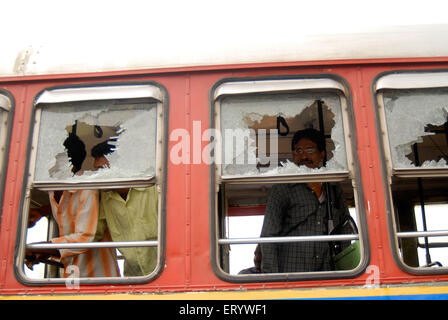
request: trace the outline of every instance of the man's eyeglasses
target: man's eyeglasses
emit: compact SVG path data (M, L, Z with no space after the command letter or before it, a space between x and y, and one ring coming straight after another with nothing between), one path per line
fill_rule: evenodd
M308 148L304 149L298 148L293 151L295 155L296 154L305 154L303 153L311 154L316 152L316 148Z

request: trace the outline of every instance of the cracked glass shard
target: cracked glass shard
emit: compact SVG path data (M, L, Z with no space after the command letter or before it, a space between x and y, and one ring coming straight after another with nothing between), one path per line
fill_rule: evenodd
M148 178L155 175L156 132L157 107L156 103L124 101L100 101L76 102L42 105L34 181L45 181L66 180L70 181L119 179L124 178ZM85 156L80 169L80 174L72 174L72 158L64 144L70 133L75 134L84 145ZM114 151L106 156L109 162L109 168L95 171L91 151L95 145L109 140L108 144L113 146Z
M385 90L383 94L388 135L390 147L392 163L394 168L414 168L418 167L425 168L447 167L448 152L447 145L447 134L446 130L447 126L448 106L448 88L442 88L440 89L389 90Z
M294 174L342 171L347 170L347 164L340 98L336 93L328 92L324 93L295 93L267 94L232 96L223 98L221 102L222 172L222 176ZM296 131L307 128L313 128L320 130L318 106L318 101L322 102L324 132L327 138L327 166L317 169L310 169L304 166L299 167L292 162L292 151L290 145L292 137ZM289 130L286 136L285 126L280 126L280 130L283 134L278 134L277 123L279 116L285 120Z

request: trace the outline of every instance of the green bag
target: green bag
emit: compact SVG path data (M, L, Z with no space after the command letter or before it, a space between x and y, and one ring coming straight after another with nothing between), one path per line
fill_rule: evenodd
M357 267L360 261L361 256L360 251L360 247L359 240L356 240L356 241L342 251L333 258L333 260L335 264L336 270L346 270L353 269Z

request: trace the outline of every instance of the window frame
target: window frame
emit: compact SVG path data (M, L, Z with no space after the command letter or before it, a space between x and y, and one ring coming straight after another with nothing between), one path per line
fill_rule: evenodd
M342 77L332 74L317 74L315 75L301 75L228 78L221 79L211 88L209 97L210 109L209 115L210 127L218 130L222 135L220 123L221 111L220 98L230 95L261 93L308 92L316 90L334 91L340 96L346 155L347 159L347 171L337 172L326 172L311 174L290 174L271 176L241 176L227 177L221 175L221 164L211 164L210 169L210 245L211 251L210 260L213 271L222 280L236 283L247 282L321 280L340 278L352 278L361 274L368 265L370 259L369 252L369 245L359 162L353 158L356 150L355 124L353 110L351 104L352 98L349 85ZM243 243L266 243L290 241L296 241L301 238L311 239L309 237L275 237L232 239L219 238L218 196L219 186L224 183L238 184L253 183L280 183L297 182L297 178L303 183L316 181L329 182L335 182L349 179L352 183L357 215L359 232L355 239L360 240L361 248L361 261L355 269L347 270L267 274L231 275L222 269L219 260L220 245ZM311 236L320 241L343 240L354 239L353 235ZM222 159L222 147L218 140L215 149L216 158Z
M14 115L15 103L14 98L10 92L0 88L0 112L6 116L4 120L1 116L0 120L3 121L0 131L0 198L0 204L2 204L0 207L0 225L1 225L3 205L3 200L5 189L6 177L8 165L8 159L10 144L10 139L12 132L12 124Z
M448 69L429 69L425 70L401 70L384 72L377 75L372 82L372 89L375 111L378 144L379 142L384 191L385 189L386 208L389 238L389 242L394 260L400 269L410 274L419 275L448 274L448 267L432 268L423 266L413 267L405 263L400 253L399 244L400 239L412 238L416 238L419 244L421 237L434 237L443 235L448 236L448 230L444 231L429 231L397 232L397 219L393 203L392 188L392 177L403 178L432 178L443 177L448 178L448 167L444 168L439 167L413 168L395 168L392 161L385 111L383 95L383 90L392 89L398 90L401 89L421 89L448 88Z
M168 121L169 102L167 90L159 83L152 81L131 81L127 82L108 82L49 87L38 93L33 102L27 156L21 201L18 227L15 266L14 271L19 281L27 285L57 284L66 283L66 278L53 278L35 279L27 277L23 271L24 263L24 247L31 248L86 248L149 247L157 247L157 253L158 261L153 271L149 275L134 277L101 277L79 278L79 284L126 284L147 283L157 278L163 270L165 262L166 240L166 193L167 175ZM133 99L148 98L157 104L156 117L157 128L156 135L156 142L155 175L149 178L114 179L96 182L92 180L79 182L69 182L35 183L33 179L36 162L39 133L40 116L42 111L39 105L43 103L56 103L82 101ZM38 188L43 191L54 190L76 190L88 188L103 190L118 188L142 187L156 185L158 196L158 235L157 240L149 241L70 243L25 245L27 224L32 188ZM121 96L117 89L122 88L150 88L150 90L123 90Z

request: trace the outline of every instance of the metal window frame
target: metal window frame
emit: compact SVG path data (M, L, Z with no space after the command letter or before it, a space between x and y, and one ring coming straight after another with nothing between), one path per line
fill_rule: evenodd
M372 83L372 90L374 97L377 131L377 137L380 147L380 151L383 162L383 182L386 192L386 204L390 244L394 258L400 269L408 273L417 275L440 274L444 274L448 273L448 267L441 267L436 269L423 266L416 267L412 267L406 264L400 254L399 245L399 240L405 238L433 237L438 236L448 236L448 230L412 232L398 232L397 221L395 217L395 211L393 203L392 190L392 177L405 178L423 178L448 177L448 168L394 168L391 157L391 147L389 141L383 95L384 90L391 89L399 90L414 89L427 89L448 87L448 70L444 69L433 69L431 70L401 70L389 72L385 72L377 75Z
M145 82L114 82L47 88L37 95L34 101L29 142L29 157L27 167L28 176L24 178L24 185L21 209L22 214L18 226L18 243L15 266L16 277L25 284L30 285L55 284L65 283L67 279L57 278L33 279L28 277L23 271L24 253L25 248L53 248L57 249L72 248L107 248L130 247L157 247L157 253L158 261L153 271L149 275L134 277L101 277L79 278L79 284L124 284L145 283L154 279L159 276L163 268L165 259L166 217L166 186L167 152L168 116L168 95L164 87L155 82L147 81ZM37 183L33 182L35 164L37 153L37 143L39 135L39 126L42 109L38 106L43 103L59 103L76 101L133 99L150 98L157 103L156 171L155 176L148 179L115 179L100 181L65 182ZM96 242L61 244L35 244L25 245L29 209L32 189L37 188L44 191L49 190L75 190L88 188L95 189L105 189L149 186L155 184L158 192L158 236L156 241Z
M32 159L29 174L34 187L43 190L62 190L68 188L72 190L83 189L87 187L118 188L125 188L131 186L137 186L144 187L155 183L156 177L127 179L123 178L114 178L101 181L95 180L71 181L34 181L35 167L37 154L39 134L39 126L42 113L45 109L38 107L42 105L55 104L68 102L85 101L112 100L131 99L148 98L154 101L157 105L157 136L162 137L163 126L161 124L163 117L163 105L164 97L161 88L146 84L136 84L134 85L120 85L94 86L63 88L49 89L44 90L34 101L33 105L36 111L35 125L32 146ZM156 138L156 154L160 154L162 149L162 139ZM161 164L160 159L156 157L156 175L161 169Z
M315 90L323 90L335 92L340 97L342 115L343 127L345 133L345 147L347 155L347 170L335 171L328 171L317 173L305 174L301 173L295 174L284 174L256 176L240 176L236 175L226 176L222 174L222 165L216 165L217 177L219 181L226 182L243 182L247 183L264 181L265 183L276 182L296 181L298 176L304 182L323 181L321 180L332 182L342 181L352 175L353 169L353 153L351 149L350 132L350 128L348 124L348 116L346 111L348 107L348 103L346 99L348 95L348 90L342 83L331 78L304 78L302 79L285 79L281 80L275 79L244 81L225 82L217 86L213 93L213 98L215 102L215 128L221 133L220 115L221 113L221 99L226 96L257 93L275 93L298 92L309 92ZM215 149L216 158L219 159L218 163L223 163L222 158L222 142L218 139Z
M419 177L423 175L426 177L433 177L448 176L448 168L404 168L394 167L392 162L391 151L388 134L383 95L383 90L392 89L424 89L448 87L448 72L444 70L436 70L431 72L425 71L413 71L385 73L375 79L373 86L378 113L381 136L384 147L385 159L387 166L387 170L388 176L395 176L404 178Z
M249 183L265 183L310 182L317 181L332 182L352 180L359 230L366 230L366 221L364 217L364 205L362 199L361 179L359 166L353 156L356 144L353 116L351 106L351 96L348 84L341 77L331 74L322 74L318 75L282 76L251 78L228 78L218 81L210 91L210 124L221 133L220 119L221 109L220 101L224 96L255 93L280 93L289 92L332 91L337 93L340 97L348 170L339 172L325 172L313 174L288 174L272 176L255 176L251 177L241 176L222 176L221 165L211 165L210 194L211 265L216 275L223 280L230 282L279 281L328 279L357 277L369 264L368 239L366 231L355 235L329 236L282 237L262 238L246 238L232 239L218 238L218 192L220 183L242 184ZM359 239L362 252L360 264L354 269L350 270L267 274L245 275L231 275L222 269L218 260L220 250L219 246L225 244L242 244L288 242L345 240ZM215 149L215 154L218 159L222 158L221 145L218 140Z
M5 189L6 173L8 165L7 160L9 152L10 141L10 137L12 132L12 123L14 114L14 110L15 102L14 98L7 90L0 89L0 120L2 123L0 129L0 222L2 217L3 200Z

